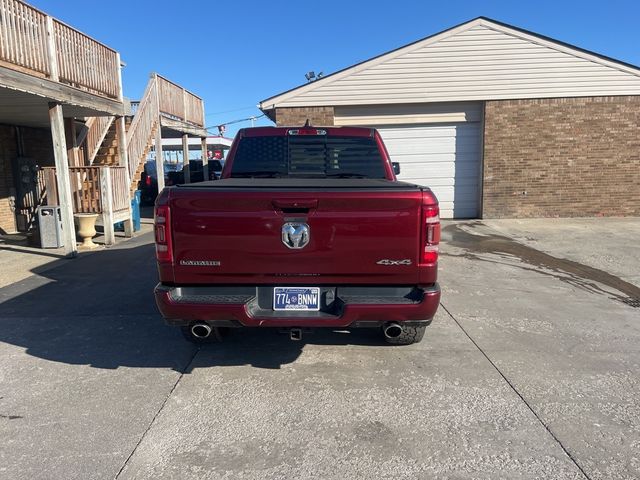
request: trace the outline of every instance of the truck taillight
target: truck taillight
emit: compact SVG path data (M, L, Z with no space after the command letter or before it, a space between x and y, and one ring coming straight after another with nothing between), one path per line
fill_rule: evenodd
M422 210L423 228L423 247L421 263L426 264L432 264L436 263L438 259L440 236L440 229L439 209L438 205L424 205Z
M156 257L159 262L165 262L170 263L173 261L170 214L170 209L168 205L161 206L157 206L155 210L155 220L154 225L156 248Z

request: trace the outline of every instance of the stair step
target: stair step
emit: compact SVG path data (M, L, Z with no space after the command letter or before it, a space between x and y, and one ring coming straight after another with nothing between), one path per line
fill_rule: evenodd
M98 151L98 155L113 154L117 154L118 150L117 146L102 146Z

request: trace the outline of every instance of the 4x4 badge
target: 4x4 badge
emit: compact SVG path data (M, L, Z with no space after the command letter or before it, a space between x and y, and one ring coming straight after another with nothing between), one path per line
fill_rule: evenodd
M376 262L379 265L391 266L400 265L411 265L412 263L411 259L393 260L387 259L383 259Z

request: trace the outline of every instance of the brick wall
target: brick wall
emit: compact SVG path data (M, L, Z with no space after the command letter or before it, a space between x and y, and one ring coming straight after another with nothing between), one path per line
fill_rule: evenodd
M486 102L485 113L483 195L483 218L533 217L552 217L640 215L640 96L627 97L609 97L495 101Z
M279 126L303 126L308 118L312 126L334 126L334 107L286 107L284 108L276 108L276 124Z
M13 162L18 157L18 151L15 127L8 125L0 125L0 233L16 233L15 202L16 190L14 184ZM39 129L20 127L24 152L24 156L34 159L41 166L50 166L54 165L52 141L50 131L46 129Z
M16 229L14 210L15 194L12 164L13 159L17 156L17 147L14 127L10 126L0 125L0 233L14 233Z

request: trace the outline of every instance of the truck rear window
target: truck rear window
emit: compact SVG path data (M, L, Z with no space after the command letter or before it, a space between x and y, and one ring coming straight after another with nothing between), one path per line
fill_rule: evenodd
M234 157L231 174L231 178L262 177L311 177L352 178L386 178L382 158L374 138L360 137L302 135L300 136L273 136L245 137L240 140Z

